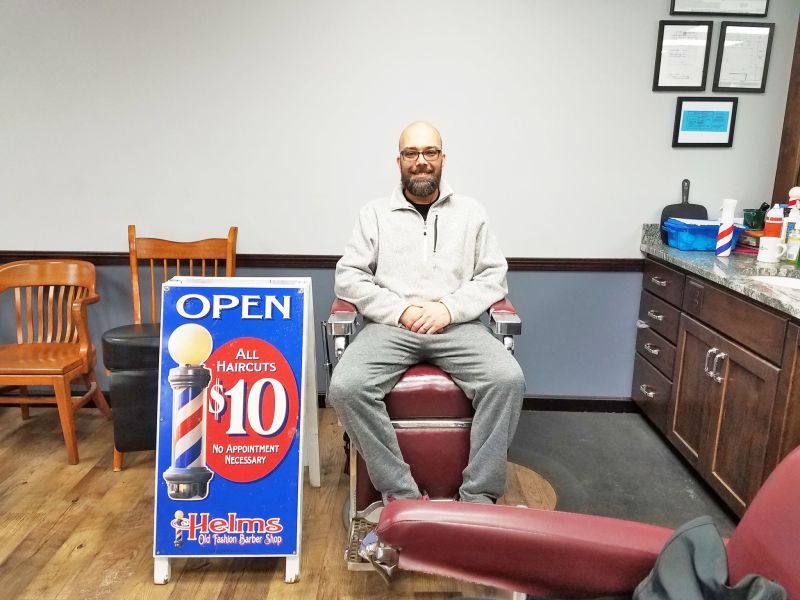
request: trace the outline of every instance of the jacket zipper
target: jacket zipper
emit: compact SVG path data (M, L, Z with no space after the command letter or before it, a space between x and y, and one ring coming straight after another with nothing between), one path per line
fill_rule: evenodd
M435 215L434 226L434 235L433 250L433 254L437 253L436 252L437 245L438 231L438 214Z

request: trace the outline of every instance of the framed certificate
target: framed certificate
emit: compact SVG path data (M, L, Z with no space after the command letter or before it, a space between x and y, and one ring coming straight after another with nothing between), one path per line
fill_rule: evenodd
M751 23L722 21L721 26L713 87L713 91L758 92L765 92L765 87L775 23Z
M738 98L734 97L725 98L705 97L678 97L677 102L672 147L728 147L732 146Z
M745 16L766 17L768 8L769 0L671 0L670 15L703 15L726 16Z
M713 21L673 21L661 20L659 24L659 29L652 91L705 91Z

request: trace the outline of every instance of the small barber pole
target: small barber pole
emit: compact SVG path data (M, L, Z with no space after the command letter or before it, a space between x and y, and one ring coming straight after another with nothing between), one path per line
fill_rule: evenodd
M206 390L210 381L210 371L201 365L212 352L212 335L202 326L192 323L188 323L178 327L169 338L168 345L169 355L180 365L170 370L168 380L172 389L173 400L172 463L163 476L168 485L169 498L179 500L203 499L208 495L208 484L214 474L205 465L205 432Z
M716 255L720 257L725 257L730 256L733 244L734 222L734 214L737 203L736 199L724 199L723 203L716 245Z

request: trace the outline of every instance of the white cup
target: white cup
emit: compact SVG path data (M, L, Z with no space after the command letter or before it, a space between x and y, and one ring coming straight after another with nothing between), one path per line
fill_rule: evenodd
M757 261L761 262L774 263L779 262L780 258L786 253L787 245L781 242L779 237L762 237L760 241L760 245L757 257Z

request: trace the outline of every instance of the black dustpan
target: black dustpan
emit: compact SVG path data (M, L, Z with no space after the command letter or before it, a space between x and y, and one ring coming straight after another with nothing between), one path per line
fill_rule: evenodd
M682 202L677 204L672 204L665 207L662 211L660 225L661 239L665 244L667 241L667 235L663 228L664 222L670 218L699 219L704 220L708 219L708 215L706 207L696 204L690 204L688 200L689 196L690 181L687 179L682 180Z

